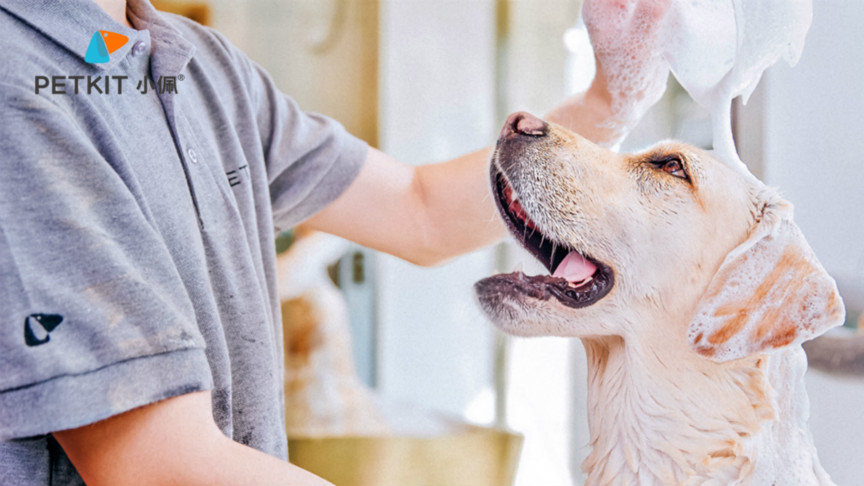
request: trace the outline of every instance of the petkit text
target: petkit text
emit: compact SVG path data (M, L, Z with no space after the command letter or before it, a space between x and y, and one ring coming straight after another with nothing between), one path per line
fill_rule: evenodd
M39 94L41 90L50 88L51 94L74 94L85 93L89 95L93 93L104 94L111 94L112 89L118 94L122 94L123 90L123 82L129 78L125 75L99 76L69 75L71 76L35 76L35 94Z

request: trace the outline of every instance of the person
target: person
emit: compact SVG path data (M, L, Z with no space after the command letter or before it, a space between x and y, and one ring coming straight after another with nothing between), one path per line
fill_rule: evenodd
M274 232L302 223L421 265L432 265L499 240L505 233L487 193L488 148L445 162L418 167L408 166L350 136L333 119L302 112L292 100L278 91L267 74L219 34L183 18L157 12L144 0L0 1L0 107L0 151L3 171L0 187L0 484L325 484L322 479L288 463L283 419L281 332L274 271ZM547 117L597 142L610 139L610 96L601 70L589 90L565 101ZM86 50L100 30L129 37L121 47L112 41L107 63L87 63Z

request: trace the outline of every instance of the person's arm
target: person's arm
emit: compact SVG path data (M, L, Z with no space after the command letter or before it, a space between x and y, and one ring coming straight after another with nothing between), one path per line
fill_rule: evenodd
M147 405L80 428L60 431L53 434L88 486L133 484L140 485L279 485L326 485L330 483L289 463L233 441L222 434L213 420L210 392L194 392Z
M370 148L362 170L345 192L331 204L304 223L306 227L334 234L371 248L385 252L419 265L434 265L453 257L494 243L505 235L505 228L497 216L489 188L488 164L492 148L480 150L446 162L416 167L401 163L380 151Z
M608 146L613 144L617 141L618 131L614 123L610 123L614 115L612 95L609 93L607 81L602 67L598 62L594 79L588 90L570 97L545 115L544 119L562 126L596 143Z

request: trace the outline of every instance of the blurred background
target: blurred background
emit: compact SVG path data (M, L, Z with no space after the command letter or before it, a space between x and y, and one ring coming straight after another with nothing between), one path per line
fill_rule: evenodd
M571 93L586 87L594 73L586 32L578 27L580 0L213 0L196 3L153 2L184 11L219 30L269 71L280 87L306 110L324 113L341 121L353 133L406 163L421 164L444 160L492 144L507 114L522 109L541 115ZM386 255L353 246L331 270L348 303L357 370L362 380L385 397L415 403L474 422L508 427L526 436L515 484L561 485L584 482L579 465L587 453L584 352L579 341L553 338L509 339L493 330L473 301L472 283L497 271L511 271L519 264L527 273L544 271L512 243L506 243L431 269L419 268ZM733 107L734 130L741 155L753 172L796 204L796 220L826 268L838 281L853 326L864 304L864 95L861 91L864 68L864 5L857 0L816 0L812 26L798 67L778 65L768 71L748 104ZM864 380L832 376L811 370L807 376L812 406L811 425L822 462L837 483L854 484L864 476L862 460ZM710 119L671 78L667 93L625 143L621 150L637 150L665 138L676 138L707 147L711 142Z

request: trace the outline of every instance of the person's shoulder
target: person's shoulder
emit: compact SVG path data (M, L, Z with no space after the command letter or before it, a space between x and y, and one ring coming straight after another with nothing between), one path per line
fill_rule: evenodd
M236 92L238 88L247 91L261 80L259 69L249 57L222 34L213 28L202 25L188 18L171 13L160 12L162 19L196 47L193 61L199 65L199 74L208 77L212 83L230 82L232 92Z
M216 30L183 16L167 12L160 12L161 17L185 38L194 44L196 48L196 56L204 56L215 60L243 64L248 62L246 55L223 35Z

